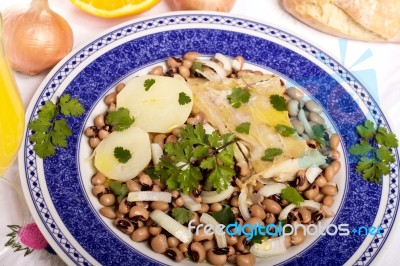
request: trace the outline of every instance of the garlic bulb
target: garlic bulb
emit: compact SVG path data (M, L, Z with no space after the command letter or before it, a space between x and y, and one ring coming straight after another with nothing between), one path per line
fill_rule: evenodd
M60 16L51 10L48 5L48 0L33 0L29 6L25 7L18 7L14 6L7 9L3 12L4 26L4 47L8 57L11 67L15 70L30 75L36 75L45 70L53 66L57 63L71 51L73 44L73 35L72 30L68 23Z
M235 3L235 0L174 0L174 2L178 9L187 10L201 10L216 11L229 12L232 8Z

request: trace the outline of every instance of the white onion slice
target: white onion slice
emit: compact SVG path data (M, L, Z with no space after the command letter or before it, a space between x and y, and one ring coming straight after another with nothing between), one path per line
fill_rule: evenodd
M239 196L238 199L238 206L241 214L244 219L247 220L251 218L247 204L247 193L244 191L242 191Z
M300 109L299 113L298 114L298 118L302 123L307 134L310 139L314 138L314 134L312 129L305 115L305 113L303 109Z
M284 255L287 251L285 243L285 239L284 235L279 237L262 240L262 243L257 243L251 246L250 251L253 254L258 257L262 257L264 258L281 255Z
M299 204L299 206L297 206L294 204L290 204L283 209L279 215L278 220L283 220L287 219L288 214L294 209L300 207L304 207L312 211L316 211L320 210L321 206L321 204L312 200L305 200L305 201Z
M158 164L163 154L163 150L160 145L156 143L152 143L151 145L152 159L154 165Z
M241 62L239 60L235 59L233 59L231 65L233 70L236 71L240 71L242 68L243 67Z
M216 53L214 57L214 58L222 63L224 67L223 67L227 74L229 75L232 71L232 60L226 56L220 53Z
M217 63L212 61L201 60L199 60L197 61L208 67L214 70L218 76L222 78L227 76L227 72Z
M130 192L128 195L127 200L128 202L145 201L159 201L164 202L171 203L172 199L171 193L167 192L144 191L137 191L135 192Z
M265 185L258 191L258 195L259 194L265 197L269 197L275 194L280 194L282 190L286 188L288 185L281 183L274 183L276 184Z
M186 227L181 224L171 217L163 212L159 210L155 210L149 214L152 220L171 234L177 238L182 242L186 244L188 244L192 241L193 237L193 235L191 231Z
M204 126L203 127L207 135L208 134L212 134L216 129L209 124L210 123L206 123L202 125Z
M209 224L214 226L213 227L215 228L220 225L212 216L206 213L203 213L200 218L200 222L205 225ZM223 234L219 235L221 234L214 233L215 238L217 243L217 246L220 248L224 248L228 246L227 243L226 236L225 238L225 233L223 230Z
M201 204L193 200L189 195L184 195L186 194L181 193L181 196L183 200L184 204L184 206L188 209L192 211L197 211L201 209Z
M206 71L196 70L196 72L200 74L204 77L210 81L217 82L221 80L221 77L217 74L214 72L210 71Z
M316 165L314 164L309 168L307 169L305 174L307 179L311 185L312 182L313 183L318 176L322 171L323 170Z
M203 203L207 203L208 204L222 201L230 197L234 191L234 187L233 186L229 186L226 190L222 191L219 193L216 192L218 191L202 191L201 195L203 200L202 201Z

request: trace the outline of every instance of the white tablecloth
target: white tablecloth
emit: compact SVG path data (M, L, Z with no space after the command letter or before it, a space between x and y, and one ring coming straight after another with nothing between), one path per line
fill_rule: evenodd
M400 136L400 120L397 116L400 112L400 65L400 44L369 43L354 41L348 41L346 55L341 54L340 45L340 39L317 31L301 23L289 15L282 9L278 0L238 0L231 13L248 16L249 18L262 20L267 24L274 25L307 40L340 62L361 80L376 98L389 121L394 132ZM87 14L77 9L67 0L48 0L52 9L64 17L72 27L75 39L74 44L75 49L95 37L105 30L118 24L135 18L108 19L98 18ZM41 82L48 72L33 77L15 73L16 80L23 100L26 107ZM8 253L6 258L0 256L0 265L50 265L44 260L40 260L39 256L34 257L28 256L24 258L20 253ZM400 257L398 246L392 241L392 245L385 246L386 256L373 263L376 265L399 265ZM169 0L163 0L154 9L135 17L140 17L158 14L174 10ZM14 186L19 186L17 163L15 162L5 176ZM13 217L19 217L22 208L12 208L2 209L2 216ZM27 0L0 0L0 10L12 4L26 3ZM400 239L400 230L393 232L392 238ZM367 75L361 70L369 70ZM376 74L376 87L373 74ZM357 60L362 57L365 60Z

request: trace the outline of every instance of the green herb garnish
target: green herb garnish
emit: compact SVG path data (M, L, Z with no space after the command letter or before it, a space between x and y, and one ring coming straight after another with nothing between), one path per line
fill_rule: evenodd
M274 159L276 157L284 153L283 152L281 149L277 148L269 148L265 150L265 154L261 159L264 161L268 161L272 162Z
M235 140L233 134L220 135L216 130L211 134L206 134L204 129L200 123L195 126L188 125L180 130L180 138L178 142L164 145L165 154L162 157L160 162L155 167L155 175L159 176L161 181L167 185L170 190L179 189L187 194L199 185L199 181L203 179L203 174L208 177L205 183L214 188L219 192L228 188L232 178L235 174L234 168L233 147Z
M281 191L281 194L282 198L296 205L297 207L300 203L304 202L304 200L303 198L295 188L291 187L287 187Z
M350 148L350 153L353 155L362 156L357 163L356 171L362 174L364 180L377 183L382 183L382 176L390 173L390 169L389 164L395 162L395 158L390 149L391 148L398 148L398 141L395 134L387 132L386 128L378 126L376 130L374 124L371 120L366 120L364 124L356 127L356 131L361 138L361 140Z
M245 134L249 134L250 127L250 123L248 122L244 122L246 123L242 123L240 124L235 128L236 132Z
M267 236L262 236L259 232L251 238L250 242L250 246L251 246L255 244L261 244L264 237L265 237Z
M180 92L179 94L179 98L178 101L180 105L183 105L187 104L191 102L191 98L185 93L184 92Z
M48 101L43 105L38 113L38 118L32 121L28 124L28 128L32 130L32 134L29 138L31 142L34 142L34 150L39 157L44 158L52 156L56 153L56 147L64 148L67 147L67 138L72 135L72 131L68 125L66 119L59 117L62 115L66 117L74 116L74 117L82 115L85 111L83 106L77 98L71 98L69 94L65 94L59 98L56 104L50 101Z
M235 219L234 213L233 212L230 207L231 206L226 205L225 206L222 210L217 212L213 212L212 215L215 220L221 224L227 225L231 223L234 223Z
M122 163L124 164L128 162L132 157L132 156L131 152L127 149L125 149L121 147L116 147L114 150L114 157L119 161L117 162Z
M233 89L231 94L227 96L228 99L230 103L234 108L238 108L240 107L242 103L247 103L249 100L251 95L249 91L238 87Z
M288 111L285 98L279 95L271 95L270 98L270 102L277 111Z
M112 193L118 196L117 198L118 202L121 202L123 198L127 195L129 191L126 184L122 184L122 182L118 181L112 181L109 185L109 187Z
M177 207L179 208L174 208L172 211L172 217L177 221L182 224L188 223L192 218L193 216L193 212L185 208Z
M197 61L195 62L194 62L191 68L191 72L194 76L196 74L198 70L202 71L203 67L203 63Z
M116 110L110 112L106 115L106 119L110 124L114 130L118 131L122 131L127 129L133 124L135 120L133 116L132 118L130 115L129 109L128 109L124 107L121 107Z
M146 79L144 82L144 87L145 91L148 91L155 83L156 82L155 79Z
M314 135L314 139L317 140L315 141L321 145L325 145L326 144L326 140L324 139L325 135L325 127L323 125L319 124L312 126L312 130Z
M275 126L275 130L281 135L285 137L288 137L293 135L296 131L295 129L284 125L279 124Z

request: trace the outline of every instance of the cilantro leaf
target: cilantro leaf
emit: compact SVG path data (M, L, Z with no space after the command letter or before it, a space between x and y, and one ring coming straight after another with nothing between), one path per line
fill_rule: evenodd
M395 162L395 158L393 154L391 153L387 147L381 146L376 151L376 155L379 160L382 161L386 162L391 163Z
M321 145L325 145L326 143L325 138L324 140L325 132L325 127L323 125L319 124L312 126L312 130L314 135L314 139Z
M268 161L272 162L274 159L276 157L284 153L283 152L281 149L277 148L269 148L265 150L265 154L261 159L264 161Z
M180 105L184 105L189 103L191 102L191 98L184 92L180 92L179 94L179 98L178 101Z
M375 132L374 124L372 121L368 120L366 120L364 126L362 125L357 126L356 129L359 135L365 139L365 140L369 140L370 139L374 136Z
M215 167L214 169L208 177L206 183L210 185L215 188L216 188L217 193L220 193L222 191L227 189L231 181L231 178L236 175L236 174L235 170L231 167L226 166L215 163Z
M33 131L29 138L31 142L34 142L34 150L39 157L45 158L55 155L57 147L63 148L67 147L67 138L71 136L72 132L65 119L61 117L62 115L67 116L78 116L84 113L84 108L77 98L71 98L69 94L65 94L55 103L48 101L42 106L38 113L38 117L29 123L28 128Z
M370 152L373 148L367 141L363 140L359 142L361 143L356 144L349 149L351 150L349 150L352 155L365 155Z
M300 203L304 202L304 199L294 187L287 187L281 191L281 194L282 198L296 205L297 206L299 206Z
M174 208L172 211L172 217L177 221L182 224L188 223L193 217L193 212L185 208L179 207L178 208Z
M248 122L244 122L246 123L242 123L240 124L235 128L236 132L245 134L249 134L250 127L250 123Z
M109 185L109 187L113 194L117 195L118 196L117 198L118 202L121 202L124 197L129 193L129 191L126 184L124 184L119 181L112 181Z
M251 95L249 91L241 88L239 87L233 89L231 94L227 96L228 99L230 104L235 108L239 108L240 107L242 103L247 103L249 100Z
M266 236L262 236L262 235L258 233L252 237L250 241L250 244L251 246L255 244L261 244L263 239Z
M148 91L155 83L156 82L155 79L146 79L144 82L144 87L145 91Z
M201 71L203 68L203 63L199 62L200 61L195 61L192 66L191 69L192 76L193 75L195 75L199 69Z
M219 223L222 224L227 225L231 223L234 223L235 219L234 213L230 207L231 206L226 205L225 206L221 211L215 212L212 213L213 218Z
M388 133L386 128L380 127L379 127L376 133L376 139L379 145L383 145L389 147L395 148L398 147L398 141L394 133Z
M133 124L135 120L133 116L132 118L130 115L129 109L128 109L124 107L121 107L117 109L117 110L109 112L106 116L106 120L110 123L114 130L118 131L122 131L127 129Z
M288 137L293 135L296 131L295 129L284 125L279 124L275 126L275 130L281 135L285 137Z
M77 98L71 98L69 94L63 94L59 99L60 111L63 115L68 116L77 116L82 115L85 111L84 107L83 106L79 101Z
M277 111L288 111L285 98L279 95L271 95L270 98L270 102Z
M122 163L124 164L128 162L132 157L132 156L131 152L127 149L125 149L121 147L118 147L114 148L114 157L119 161L117 162Z

